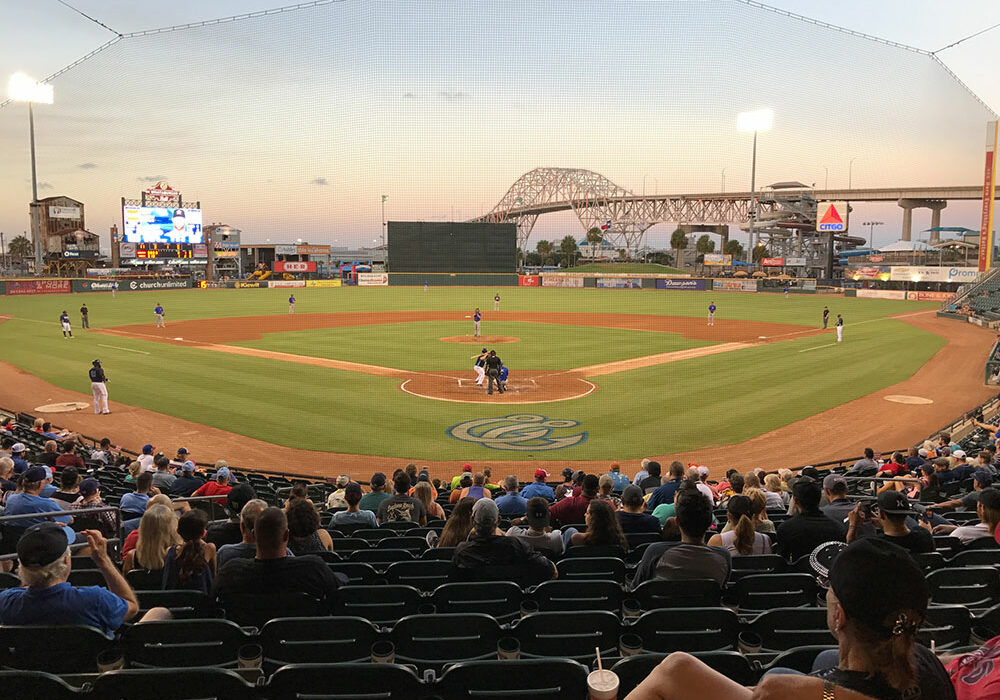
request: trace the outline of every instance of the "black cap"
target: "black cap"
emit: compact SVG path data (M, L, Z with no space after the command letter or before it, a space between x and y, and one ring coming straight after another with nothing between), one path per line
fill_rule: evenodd
M375 487L383 487L386 483L386 474L379 472L375 472L370 479L370 486Z
M567 467L563 469L561 473L564 478L569 478L574 476L574 471L571 467Z
M922 622L928 605L929 591L923 572L906 550L881 538L862 538L849 545L833 560L830 573L830 584L847 617L886 638L904 633L914 633ZM872 594L878 591L892 591L891 595Z
M878 507L880 512L892 515L912 515L914 512L907 497L901 492L892 490L880 493L877 498Z
M99 366L101 363L102 362L98 359L94 359L92 363L95 366Z
M541 497L534 497L529 499L526 505L525 521L532 527L543 527L549 524L550 517L548 501Z
M53 522L46 522L34 525L27 529L18 542L17 547L18 558L23 566L35 568L45 566L55 561L65 554L69 545L75 538L75 533L70 529Z

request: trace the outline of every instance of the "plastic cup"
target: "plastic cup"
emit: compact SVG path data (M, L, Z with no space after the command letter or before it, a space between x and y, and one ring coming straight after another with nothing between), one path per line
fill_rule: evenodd
M519 640L513 637L504 637L498 640L498 660L516 660L520 658L520 647Z
M609 670L597 670L588 674L587 680L589 700L617 700L619 687L619 679L616 673Z
M739 632L738 639L738 647L740 652L744 654L755 654L760 652L763 641L760 635L749 631Z
M619 643L619 652L622 657L630 656L642 653L642 648L643 640L638 634L630 633L626 633L620 636Z
M635 599L625 599L622 603L623 616L625 620L634 620L639 618L642 614L641 605L639 601Z
M394 646L392 642L386 641L376 641L371 648L371 661L374 663L394 663Z
M122 650L116 647L112 647L99 653L96 658L96 664L97 668L100 673L117 670L124 668L124 658Z
M535 613L539 611L539 607L537 602L533 600L523 600L520 606L520 614L522 618L530 614Z
M238 654L238 668L243 669L257 669L261 668L263 651L261 645L255 644L247 644L240 647Z

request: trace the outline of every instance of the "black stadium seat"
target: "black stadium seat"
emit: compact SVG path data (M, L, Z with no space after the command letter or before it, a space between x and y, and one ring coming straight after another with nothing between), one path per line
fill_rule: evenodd
M342 663L338 664L293 664L281 667L271 677L262 692L268 700L300 700L306 698L384 700L418 699L430 694L420 679L412 669L399 664Z
M5 670L0 672L0 686L3 690L4 697L11 698L31 698L37 700L80 700L85 696L57 676L39 671L17 671Z
M971 566L958 568L946 568L929 573L926 578L930 591L930 599L933 604L957 604L980 607L989 606L998 601L1000 594L1000 571L990 566Z
M135 700L139 698L151 700L256 700L253 687L233 671L215 668L188 668L145 670L122 670L103 673L95 679L91 696L103 700Z
M439 586L448 582L452 567L451 563L447 561L424 560L394 562L386 569L385 577L389 584L398 584L411 585L423 591L430 592Z
M540 611L605 610L617 613L620 609L623 594L621 585L613 581L585 580L565 580L557 579L544 582L537 586L531 596L538 604Z
M347 577L351 585L369 585L374 584L379 580L381 576L377 570L369 564L360 562L340 562L338 563L328 564L328 568L335 573L339 573Z
M783 574L757 574L743 577L734 584L734 590L738 600L740 612L764 610L781 607L794 607L813 604L816 599L816 583L814 577L803 573L785 573Z
M642 610L653 610L665 607L716 607L720 605L722 591L717 582L711 579L692 579L675 581L662 579L653 579L642 583L631 592L631 596L639 601Z
M126 659L133 668L159 667L181 668L197 666L236 667L240 648L253 640L233 621L218 619L198 620L175 620L147 622L130 626L123 636L122 644Z
M271 618L288 617L321 616L329 615L331 611L328 603L313 598L304 593L292 592L275 592L270 594L227 594L221 597L220 603L225 613L225 617L241 625L261 627Z
M577 662L566 659L521 659L517 660L462 662L448 667L434 688L435 695L452 700L508 700L512 698L541 698L545 700L580 700L588 695L586 681L588 669Z
M492 616L476 613L448 613L450 614L412 615L402 618L393 626L390 639L395 646L396 663L414 664L422 671L428 668L441 669L444 665L461 661L490 659L497 657L497 643L501 635L500 626Z
M732 649L736 643L740 625L738 615L728 608L718 607L714 608L688 608L653 610L643 614L625 630L642 638L642 649L644 653L667 653L675 651L708 651Z
M377 624L390 624L407 615L414 613L421 602L420 590L411 586L401 585L374 585L372 586L342 586L338 592L338 614L361 617Z
M270 672L279 667L288 664L313 663L361 662L368 660L372 644L380 638L379 630L367 620L359 617L343 617L280 618L271 620L260 630L259 641L263 651L265 671Z
M440 586L434 590L430 600L437 612L444 613L456 612L471 613L484 613L492 616L502 623L508 622L518 616L523 596L521 588L512 582L491 582L448 583Z
M750 629L762 638L762 650L785 651L799 646L836 644L836 640L828 628L825 608L808 607L773 609L760 614L750 623Z
M96 659L99 654L111 646L112 642L98 629L87 626L0 626L0 667L14 669L35 670L58 674L91 673L97 670Z
M552 657L573 659L589 665L595 658L595 647L599 647L603 655L613 655L617 648L622 625L619 616L607 611L577 611L570 614L559 612L542 612L525 615L512 628L512 633L519 640L522 658Z
M560 580L605 580L614 581L619 584L625 584L626 567L623 560L615 558L603 557L579 557L575 558L562 559L557 566Z
M930 605L927 610L924 623L917 635L918 641L929 647L932 640L938 649L966 645L969 640L972 623L972 618L969 610L964 605Z

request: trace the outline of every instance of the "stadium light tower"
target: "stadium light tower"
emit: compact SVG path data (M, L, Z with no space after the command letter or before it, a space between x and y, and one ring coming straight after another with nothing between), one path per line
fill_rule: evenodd
M862 226L866 226L870 227L869 240L869 251L871 252L873 249L873 231L874 227L883 225L885 223L881 221L867 221L862 223Z
M753 111L742 112L737 115L737 130L746 133L753 132L752 166L751 177L751 214L749 232L748 263L753 263L754 237L755 224L758 215L755 183L757 136L759 132L765 132L772 129L774 114L772 109L761 109Z
M35 146L33 112L33 103L48 104L53 104L53 87L36 81L23 73L18 72L11 76L8 87L8 96L12 101L28 102L31 164L32 192L31 212L32 218L32 237L35 256L35 276L40 276L42 272L42 249L39 223L36 170Z

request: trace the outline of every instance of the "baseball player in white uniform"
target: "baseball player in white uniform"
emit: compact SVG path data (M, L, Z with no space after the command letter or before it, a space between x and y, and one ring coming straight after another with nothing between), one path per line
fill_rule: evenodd
M837 316L836 328L837 338L837 343L842 342L842 338L843 332L844 321L840 313Z
M482 386L486 377L485 370L486 359L488 355L487 348L484 347L479 355L473 356L475 360L474 369L477 376L476 383L477 385Z
M110 412L108 405L108 394L106 386L107 379L101 366L100 360L95 359L89 372L93 394L94 414L109 414Z

